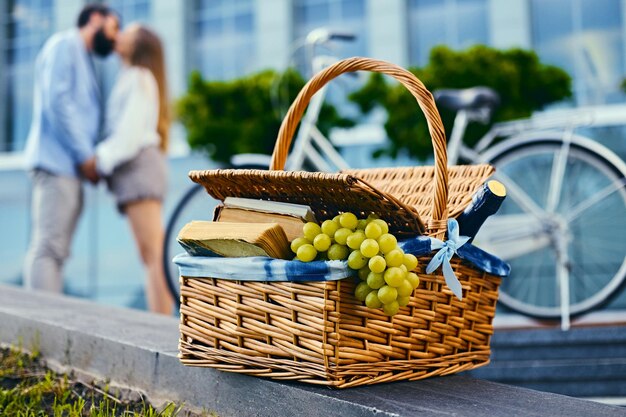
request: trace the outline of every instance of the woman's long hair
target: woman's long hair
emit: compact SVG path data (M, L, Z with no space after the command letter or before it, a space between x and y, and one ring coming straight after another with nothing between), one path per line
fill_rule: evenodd
M161 138L160 147L161 151L166 152L168 146L170 119L169 102L168 97L164 56L164 52L161 40L154 32L144 26L138 25L135 34L133 51L130 56L130 64L145 68L151 71L157 83L159 98L159 114L157 127L157 131Z

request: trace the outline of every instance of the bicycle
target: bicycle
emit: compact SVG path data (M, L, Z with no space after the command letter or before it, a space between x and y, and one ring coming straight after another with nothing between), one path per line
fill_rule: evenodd
M489 162L497 167L495 177L505 184L509 196L498 214L487 221L475 241L476 245L509 261L513 267L513 274L502 281L501 300L504 305L525 315L550 319L560 318L562 329L569 329L571 316L580 315L603 304L618 292L626 275L626 242L618 242L609 254L597 253L596 248L605 249L605 230L626 229L626 165L611 151L590 139L573 133L576 128L598 125L625 124L626 106L613 105L600 108L559 111L526 119L495 124L472 149L461 141L469 122L487 122L499 100L494 92L485 87L463 90L442 90L434 93L438 104L457 111L448 146L448 158L451 165L460 160L476 163ZM348 164L316 127L317 117L326 92L325 86L312 100L303 120L288 162L288 170L302 169L306 161L319 172L346 169ZM334 62L333 57L321 56L313 58L314 68ZM190 209L192 196L181 202L175 214ZM326 42L331 36L319 31L313 42ZM586 229L584 219L594 218L598 227ZM171 232L179 230L168 225L168 242L172 241ZM170 268L170 259L165 251L164 263ZM579 181L570 175L577 175L583 179ZM211 200L203 195L204 203ZM497 138L505 139L494 144Z
M626 105L612 105L556 111L526 119L495 124L472 149L463 144L462 137L470 120L486 123L499 98L492 90L484 88L461 90L441 90L434 93L438 104L457 111L449 142L449 162L454 165L460 158L474 163L487 162L496 167L495 178L504 183L508 190L508 196L499 212L485 223L475 240L476 245L510 262L512 266L512 274L503 280L500 290L500 300L505 306L529 316L548 319L560 318L562 330L570 328L570 317L580 315L604 304L617 294L626 276L626 241L615 239L611 250L607 252L607 231L611 230L621 237L626 230L626 164L610 150L595 141L574 133L577 128L596 126L621 125L625 124ZM499 136L507 139L490 147Z

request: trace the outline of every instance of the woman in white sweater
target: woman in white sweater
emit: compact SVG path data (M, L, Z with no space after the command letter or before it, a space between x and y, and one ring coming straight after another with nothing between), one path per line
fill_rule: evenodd
M96 148L96 168L100 175L105 178L120 211L128 217L136 243L146 270L146 294L148 307L152 311L171 315L173 301L167 289L161 260L164 235L161 215L162 203L166 190L166 163L164 154L167 148L169 124L168 105L163 49L159 37L144 26L132 25L117 37L116 50L123 63L123 68L109 99L105 124L105 139Z

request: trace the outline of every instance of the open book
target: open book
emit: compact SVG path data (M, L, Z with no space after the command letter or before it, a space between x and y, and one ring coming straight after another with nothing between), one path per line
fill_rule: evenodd
M275 223L225 223L205 221L192 221L184 226L179 233L177 240L191 256L214 256L235 257L266 256L283 259L291 259L293 255L290 250L289 242L281 226Z

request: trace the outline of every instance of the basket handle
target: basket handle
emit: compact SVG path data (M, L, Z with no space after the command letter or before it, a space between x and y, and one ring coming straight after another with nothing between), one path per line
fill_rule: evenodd
M302 89L290 107L281 124L276 145L273 152L270 166L271 170L283 170L294 133L309 102L313 95L327 83L341 74L361 70L383 73L394 78L404 85L416 99L425 116L433 144L435 160L435 185L433 193L432 222L427 228L437 228L446 227L442 223L447 219L448 181L446 139L443 125L432 95L418 78L410 72L396 65L384 61L368 58L354 57L339 61L316 74Z

